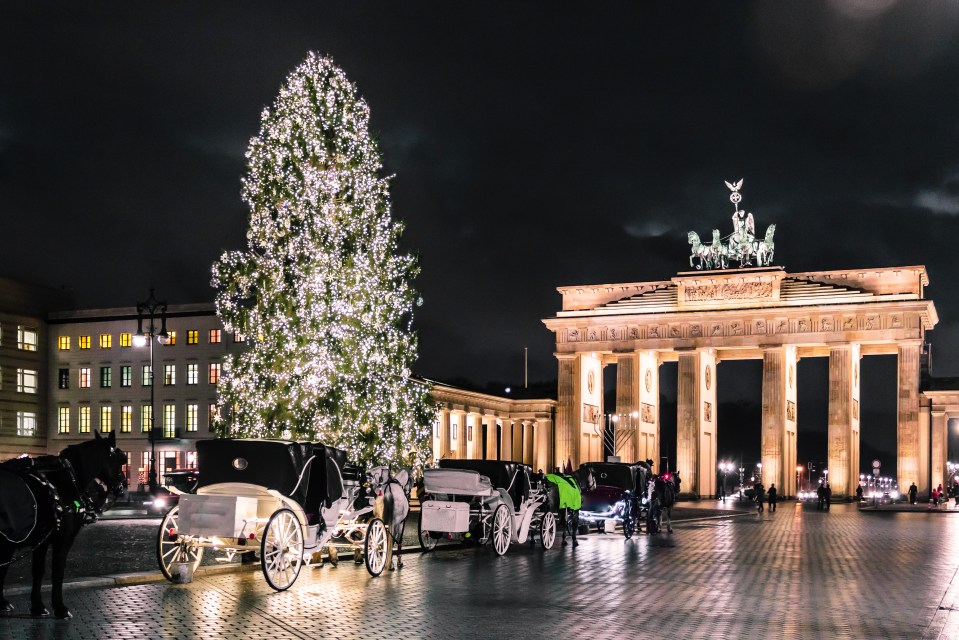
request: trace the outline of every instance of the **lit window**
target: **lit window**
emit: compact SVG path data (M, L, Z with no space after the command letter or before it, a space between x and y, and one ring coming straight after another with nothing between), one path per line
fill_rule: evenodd
M91 349L91 336L79 336L78 341L80 349Z
M212 429L214 425L218 422L220 418L220 414L218 405L212 402L209 406L209 414L208 418L209 422L209 428Z
M141 386L151 386L153 378L152 373L152 365L143 365L141 375Z
M37 351L38 337L37 329L20 325L22 326L18 326L18 349L26 351Z
M163 385L168 386L175 385L176 381L176 364L168 364L164 366L164 372Z
M69 406L60 406L58 409L58 433L63 434L69 433L70 429L70 410Z
M36 425L37 417L35 412L18 411L16 416L17 420L17 435L31 437L36 434Z
M121 405L121 416L120 431L123 433L130 433L132 429L133 408L132 405Z
M112 348L112 334L100 334L99 339L99 345L101 349L107 349Z
M71 340L70 336L58 336L58 349L62 351L70 350L71 346Z
M17 371L17 391L22 393L37 394L37 372L34 370L18 368Z
M100 367L100 388L110 388L112 385L112 368L108 366L106 367Z
M198 404L188 404L186 407L186 431L191 432L196 432L198 429Z
M149 433L152 420L152 405L148 404L143 404L141 407L141 432L145 433Z
M194 385L198 384L198 364L192 363L187 365L187 385Z
M245 340L244 336L240 333L239 332L235 332L233 338L233 342L236 343L241 343L245 341Z
M210 384L218 384L220 379L221 369L221 363L210 363L208 370L208 379Z
M187 344L191 345L198 344L198 337L199 333L198 330L187 330Z
M176 343L176 331L169 331L168 334L168 339L166 345L167 346L174 346Z
M121 387L132 387L132 366L128 365L120 365L120 372L121 375L120 384Z
M58 389L69 389L69 368L60 368L58 371Z
M87 367L79 369L79 388L89 388L91 383L91 369Z
M473 426L471 425L467 425L467 438L468 442L473 440Z
M457 434L458 428L456 424L451 422L450 424L451 436L450 440L456 440L457 438Z
M209 343L213 344L221 342L222 336L222 331L219 329L210 329L209 332Z
M90 419L91 413L90 406L87 405L79 407L78 422L78 433L90 433Z
M176 417L175 412L176 406L172 403L166 403L164 406L163 429L163 437L168 438L172 438L176 437Z
M119 333L119 347L132 347L132 333Z
M112 406L100 406L100 431L103 433L108 433L112 431Z

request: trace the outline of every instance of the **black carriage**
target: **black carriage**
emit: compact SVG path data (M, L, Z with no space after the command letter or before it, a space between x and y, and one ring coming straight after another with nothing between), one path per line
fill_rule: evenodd
M530 467L522 463L487 460L456 459L440 461L440 468L424 470L425 499L421 504L419 540L423 550L432 550L439 539L458 537L477 540L480 544L491 543L497 555L504 555L512 542L523 543L537 536L544 548L549 549L554 545L556 534L556 514L547 503L547 493L540 479L532 474Z
M322 547L329 538L341 513L352 500L351 494L359 488L345 486L342 471L346 465L346 452L322 444L260 439L220 439L197 441L199 480L193 493L182 494L178 505L167 513L159 529L157 553L160 570L172 581L175 563L190 563L194 569L200 564L204 549L211 549L231 559L235 554L259 551L264 576L272 588L283 591L293 585L307 556L306 552Z
M595 526L599 532L604 532L617 525L622 526L624 535L628 540L640 528L648 508L647 485L652 474L649 465L641 461L633 464L610 462L595 462L587 464L592 468L596 481L596 488L583 495L583 503L580 513L580 523L586 526Z

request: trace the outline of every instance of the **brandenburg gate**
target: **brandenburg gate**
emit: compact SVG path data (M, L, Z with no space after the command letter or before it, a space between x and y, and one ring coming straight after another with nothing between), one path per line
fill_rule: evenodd
M856 489L860 467L860 360L866 355L898 355L897 464L900 490L915 482L922 493L940 481L946 458L945 420L931 421L941 433L932 433L928 414L920 411L920 357L926 332L938 322L934 303L923 296L929 279L924 266L789 273L782 267L770 266L773 225L766 235L770 248L764 257L756 251L752 215L737 208L728 248L714 231L713 258L696 255L697 238L690 264L699 259L701 270L682 272L665 281L560 287L563 309L543 322L555 335L559 374L553 459L577 463L602 460L603 366L616 364L616 412L634 421L631 437L620 453L625 460L660 459L659 364L678 361L677 410L677 467L683 478L683 489L705 496L716 495L717 443L717 389L721 361L745 359L763 360L761 458L764 484L776 483L781 495L796 495L797 361L810 357L828 357L828 479L835 494L848 495ZM729 259L740 262L740 269L723 269ZM738 185L727 184L738 197ZM759 266L747 266L754 258Z

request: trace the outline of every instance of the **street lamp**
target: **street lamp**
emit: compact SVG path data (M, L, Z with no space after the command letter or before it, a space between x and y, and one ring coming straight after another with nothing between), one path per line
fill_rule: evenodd
M805 467L801 465L797 465L796 469L797 477L797 483L796 487L797 493L801 490L802 486L802 475Z
M727 492L727 474L733 470L733 466L732 463L723 461L719 463L719 468L723 475L723 499L724 503Z
M756 476L759 480L759 482L762 482L762 466L763 466L761 462L756 463Z
M744 475L745 468L741 465L738 469L739 473L739 477L740 481L739 486L740 499L744 498L743 497L743 493Z
M158 301L155 297L152 286L148 300L137 303L137 331L133 338L133 344L137 347L144 347L149 339L150 353L150 396L151 402L149 440L151 449L150 464L148 480L149 489L152 495L157 490L157 476L155 443L156 439L155 424L155 379L154 336L161 345L167 345L170 339L166 329L166 319L167 305L165 301ZM156 321L159 316L160 324L158 333ZM144 319L148 320L148 325L144 328Z

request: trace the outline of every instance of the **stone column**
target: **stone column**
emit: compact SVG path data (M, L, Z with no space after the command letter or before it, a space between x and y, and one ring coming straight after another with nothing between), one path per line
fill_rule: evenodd
M524 462L524 421L514 421L512 425L512 441L513 443L511 460L518 462Z
M858 483L859 391L859 371L860 349L857 343L830 348L829 361L829 392L827 460L829 473L828 481L834 495L847 496L853 493Z
M468 444L468 456L472 459L482 459L482 415L476 412L470 412L469 415L468 427L472 427L472 438L467 437Z
M500 457L501 460L508 461L513 460L513 439L512 435L513 431L513 420L510 418L504 418L502 421L502 449Z
M941 484L947 491L950 486L947 482L947 471L948 421L947 416L942 407L932 407L931 415L931 488L937 487ZM900 484L900 492L904 490Z
M451 410L451 424L452 442L451 447L454 458L459 459L466 458L466 425L465 427L466 414L461 410Z
M524 463L532 466L534 462L534 455L535 451L533 437L533 422L530 420L523 420L523 434L524 450L523 461Z
M450 410L443 408L440 412L439 436L440 445L437 457L441 459L451 458L450 427Z
M554 450L554 458L560 467L569 459L579 459L579 439L577 413L578 406L580 362L578 357L574 354L557 354L558 364L558 400L557 405ZM504 446L499 458L508 459L504 452L510 450L505 446L507 421L503 420Z
M638 355L638 368L636 378L637 400L637 409L639 413L638 428L635 435L634 446L637 460L653 459L654 470L659 470L661 463L659 447L659 358L657 353L652 351L640 351Z
M794 347L783 347L763 350L762 426L761 461L762 465L762 482L768 489L774 482L781 497L795 495L796 437L796 390L795 377L796 351Z
M551 472L555 464L551 457L552 448L551 443L551 435L552 425L550 419L537 418L534 424L535 444L534 469L542 469L547 473Z
M497 421L495 416L491 415L485 416L485 421L487 425L486 442L487 459L495 460L498 459L497 438Z
M928 436L921 437L919 426L919 407L920 343L916 342L911 344L900 344L898 350L898 389L897 434L898 482L900 490L907 491L911 483L915 482L921 495L926 495L930 492L928 468L928 454L923 445L929 446Z
M716 468L716 387L715 356L710 350L702 349L693 352L680 352L678 365L677 418L677 469L681 474L683 492L694 492L704 496L715 496Z
M638 358L636 354L624 354L617 357L616 411L620 418L616 425L615 442L618 448L612 455L619 455L624 462L632 462L636 461L635 435L638 431L639 420L637 395L638 389L637 378Z

